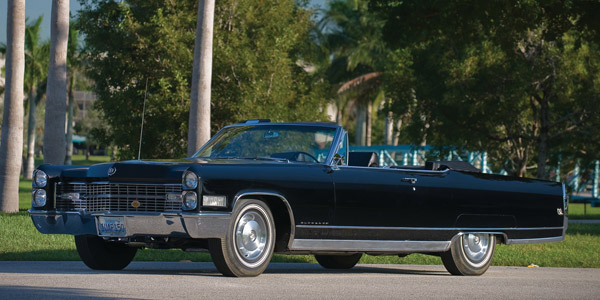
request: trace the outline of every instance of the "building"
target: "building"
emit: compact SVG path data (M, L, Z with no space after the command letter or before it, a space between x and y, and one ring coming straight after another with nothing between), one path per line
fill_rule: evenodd
M93 103L94 103L96 99L96 95L92 92L84 91L74 91L73 94L75 102L73 102L77 105L76 112L74 115L74 122L77 122L86 119L90 111L93 107Z

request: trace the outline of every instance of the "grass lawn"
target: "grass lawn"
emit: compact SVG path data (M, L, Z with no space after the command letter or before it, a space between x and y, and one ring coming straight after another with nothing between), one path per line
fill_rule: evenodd
M573 267L600 268L600 235L600 224L570 224L565 241L557 243L522 245L498 245L494 258L493 265L516 266L525 266L533 264L545 267ZM20 212L16 214L0 214L0 260L79 260L72 236L68 235L49 235L41 234L35 229L31 220L25 211L31 207L31 180L20 180ZM142 261L210 261L210 256L206 253L189 253L178 250L157 250L145 249L138 252L135 260ZM384 264L442 264L439 257L417 254L413 254L403 258L392 256L364 256L359 263ZM600 219L600 207L593 208L587 205L585 213L583 204L570 204L568 216L572 219ZM305 262L316 263L313 256L307 255L289 256L275 255L272 261L279 262ZM93 156L87 161L83 155L73 157L73 163L85 165L106 162L110 159L106 156Z
M569 219L600 219L600 207L593 207L589 204L579 203L569 203Z

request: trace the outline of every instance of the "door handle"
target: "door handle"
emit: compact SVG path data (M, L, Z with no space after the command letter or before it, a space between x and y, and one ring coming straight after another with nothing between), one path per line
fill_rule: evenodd
M404 182L408 182L412 184L415 184L417 182L417 178L402 178L401 181Z

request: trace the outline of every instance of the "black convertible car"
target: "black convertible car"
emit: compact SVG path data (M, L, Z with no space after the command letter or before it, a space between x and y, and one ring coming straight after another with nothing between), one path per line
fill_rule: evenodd
M273 254L313 254L324 268L352 268L364 254L404 256L411 253L424 253L440 256L448 272L457 275L481 275L488 269L497 243L515 244L563 241L567 223L568 203L562 183L486 174L465 162L429 162L424 166L377 167L374 153L348 152L347 132L338 125L323 123L273 123L256 120L224 127L191 158L175 162L131 161L84 166L41 165L34 173L32 207L29 212L37 229L42 233L75 235L77 251L85 264L93 269L117 270L127 266L140 248L178 248L188 251L208 250L218 270L227 276L257 276L265 270Z

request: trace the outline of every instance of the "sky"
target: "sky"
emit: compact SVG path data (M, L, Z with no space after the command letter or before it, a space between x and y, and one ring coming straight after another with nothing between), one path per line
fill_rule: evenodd
M44 17L40 34L43 39L50 39L50 20L52 0L25 0L26 6L26 17L30 23L42 14ZM7 6L8 0L0 0L0 43L6 43ZM70 0L70 10L72 15L75 15L77 10L80 8L79 0ZM327 0L310 0L310 7L318 6L322 7Z
M40 34L43 39L50 39L50 20L52 1L50 0L25 0L26 10L26 17L29 23L41 16L42 14L44 18L41 26L41 30ZM7 6L8 0L0 0L0 43L6 43ZM80 7L79 0L70 0L70 10L73 16Z

